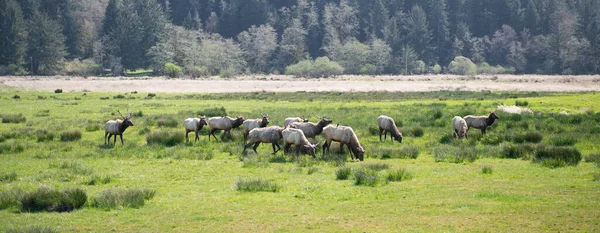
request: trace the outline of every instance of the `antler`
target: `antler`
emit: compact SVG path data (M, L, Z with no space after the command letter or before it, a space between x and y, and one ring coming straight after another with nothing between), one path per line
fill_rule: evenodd
M127 118L131 118L131 114L128 110L128 107L127 109Z
M122 118L124 118L122 114L121 115L119 108L117 111Z

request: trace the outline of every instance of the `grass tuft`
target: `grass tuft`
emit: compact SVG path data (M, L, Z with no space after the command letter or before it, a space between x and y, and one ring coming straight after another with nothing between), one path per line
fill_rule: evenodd
M550 139L550 144L554 146L572 146L576 144L577 143L577 139L573 137L566 136L561 134Z
M487 165L486 165L482 167L482 174L492 174L493 172L493 168L491 166Z
M321 168L313 167L309 167L307 171L307 174L310 175L311 175L319 171L320 169Z
M335 169L336 179L339 180L347 180L352 173L352 171L351 167L345 165L340 167L339 167Z
M594 153L586 156L585 158L585 162L598 163L600 163L600 153L596 152L598 153Z
M376 171L369 169L359 169L353 172L355 180L355 185L369 186L373 187L380 183L380 179L379 175Z
M572 166L576 166L582 159L581 153L575 148L571 147L548 147L542 146L537 149L535 154L535 158L533 162L539 163L546 167L554 168L567 166L568 165Z
M86 192L80 189L69 189L61 191L46 187L40 187L36 191L25 193L19 197L19 201L21 204L21 210L27 212L37 212L41 211L56 212L63 212L70 211L81 208L87 201L87 196Z
M398 182L412 179L413 175L409 172L405 170L407 169L401 168L403 169L399 169L391 171L388 172L386 177L387 181L392 182Z
M83 183L86 185L91 185L106 184L110 183L112 179L110 175L101 176L97 175L94 175L90 177L91 178Z
M105 209L113 209L121 207L134 208L138 208L144 205L146 200L152 199L156 193L154 190L137 188L131 188L127 189L123 188L111 188L101 192L95 197L91 201L91 206L96 208Z
M35 135L37 142L40 142L51 141L54 139L55 135L47 130L43 129L39 129L35 131Z
M149 145L161 145L169 147L171 147L184 142L186 136L182 133L184 132L176 131L157 131L149 133L146 137L146 140Z
M366 164L362 166L365 168L374 171L380 171L389 169L389 164L381 163L375 163L373 164Z
M21 123L26 121L26 117L21 114L2 114L1 113L0 118L2 118L2 123Z
M271 181L269 181L263 180L259 178L257 179L238 179L238 180L235 184L235 189L239 191L246 192L276 192L280 191L281 187L281 186Z
M17 174L14 172L10 172L12 173L6 173L0 174L0 182L9 182L16 181L17 179Z
M65 131L61 132L60 136L60 140L64 142L72 141L76 141L81 139L82 135L80 131L78 130L67 130L69 131Z
M413 136L414 137L420 137L424 136L424 129L422 127L416 126L418 127L415 127L409 130L409 134Z

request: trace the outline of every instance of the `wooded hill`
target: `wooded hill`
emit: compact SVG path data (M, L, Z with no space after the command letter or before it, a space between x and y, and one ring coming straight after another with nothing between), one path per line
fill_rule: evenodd
M150 69L156 74L201 76L212 75L228 76L245 73L285 73L309 76L326 76L340 74L397 74L450 73L465 74L490 73L597 74L600 70L600 1L592 0L300 0L0 0L0 74L73 75L99 75L108 70L119 76L126 70Z

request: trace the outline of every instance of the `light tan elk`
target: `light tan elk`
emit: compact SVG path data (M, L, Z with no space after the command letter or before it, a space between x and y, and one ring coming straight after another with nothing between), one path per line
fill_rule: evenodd
M380 141L382 140L381 136L384 135L384 140L388 139L387 138L387 132L390 132L391 138L401 143L403 138L402 134L398 129L393 119L390 117L384 115L380 115L377 120L379 129L379 135Z
M243 122L244 132L244 143L247 141L249 132L253 129L257 128L261 128L266 127L269 123L268 114L264 115L261 114L262 119L248 119Z
M290 125L292 126L299 129L303 131L305 137L308 138L312 138L314 142L315 140L316 142L316 135L318 135L322 133L323 132L323 128L333 122L332 121L332 120L322 117L319 121L318 123L306 122L294 122Z
M252 129L249 133L249 143L244 146L243 153L248 148L253 145L253 150L257 153L256 149L260 143L272 143L273 153L274 154L282 148L279 146L279 142L282 138L282 132L284 128L277 126L270 126L272 127L258 128Z
M110 139L114 134L114 138L113 145L116 144L117 135L119 136L123 146L123 139L122 135L125 130L130 126L131 126L135 125L131 122L131 115L127 109L127 116L123 117L123 116L118 109L118 111L119 115L124 119L120 120L122 119L111 120L107 121L105 125L105 143L103 144L110 144ZM108 139L107 141L107 137L108 135Z
M340 143L340 153L343 153L343 146L346 145L350 151L352 160L354 160L355 157L361 161L363 161L365 152L352 128L347 126L336 126L330 125L324 128L323 133L326 139L326 141L323 147L323 153L324 155L326 148L328 152L333 140Z
M207 125L206 117L198 115L198 117L196 118L188 118L184 120L184 123L186 131L186 142L190 142L188 136L189 132L195 132L195 142L200 141L199 134L200 130L202 129L204 125Z
M309 122L309 120L308 118L294 117L289 117L284 120L284 126L282 127L286 128L289 125L295 122Z
M491 113L487 116L474 116L470 115L466 116L463 118L466 122L469 129L472 127L478 129L482 130L482 135L485 135L487 127L491 126L494 123L495 119L500 119L498 115L493 112L489 112Z
M236 118L235 119L227 116L222 116L224 117L212 117L208 119L208 125L210 130L209 133L208 138L210 142L210 136L212 135L215 139L216 141L216 137L213 133L218 130L223 130L224 132L225 133L230 134L231 129L236 128L243 124L244 120L242 116L240 116Z
M468 138L468 133L467 135L468 127L466 122L462 117L458 116L455 116L452 121L452 123L454 130L454 134L453 134L455 138L459 138L460 139L464 138Z
M282 135L284 143L284 153L288 153L291 145L294 144L295 148L296 148L295 153L297 157L301 152L306 154L310 154L313 158L317 158L315 152L317 145L315 144L311 144L305 136L302 130L288 127L282 131Z

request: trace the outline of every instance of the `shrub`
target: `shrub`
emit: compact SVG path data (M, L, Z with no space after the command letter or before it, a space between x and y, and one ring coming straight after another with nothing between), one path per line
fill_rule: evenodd
M381 181L377 172L369 169L365 170L366 169L359 169L355 171L354 170L355 185L374 186L375 186Z
M591 174L593 175L593 179L591 180L596 181L600 181L600 173L596 173L598 172Z
M55 89L54 93L63 93L63 90L61 89Z
M179 122L175 119L173 117L169 117L167 118L160 118L156 120L156 123L158 127L166 127L175 128L177 127Z
M188 67L187 72L191 77L195 78L204 77L208 77L212 75L207 66L194 66L193 68L189 68Z
M270 164L271 163L286 163L287 161L285 156L283 155L272 155L274 156L270 156L268 160Z
M35 191L26 193L18 198L21 203L21 211L32 212L45 211L54 212L52 211L61 212L70 211L81 208L87 201L87 196L84 190L78 189L71 189L60 191L45 187L41 187Z
M411 129L410 129L409 133L414 137L420 137L424 136L424 129L422 127L416 126L418 127L415 127Z
M468 58L462 56L458 56L454 58L454 59L449 65L448 67L449 73L453 74L462 75L475 75L477 71L477 68L475 64Z
M503 158L515 159L520 158L527 158L529 153L530 154L534 151L523 145L506 144L501 147L501 154Z
M399 169L397 170L396 170L388 172L386 177L387 181L392 182L398 182L400 181L412 179L412 174L404 169Z
M495 66L490 66L487 62L483 62L478 65L477 66L477 73L484 74L512 74L516 72L516 70L514 67L510 67L506 68L499 65Z
M250 179L246 180L242 179L238 179L238 180L235 185L235 189L239 191L246 192L278 192L281 188L279 185L271 181L267 181L260 179Z
M435 148L433 152L434 154L434 160L437 162L446 162L457 163L470 162L474 162L478 157L474 149L465 147L457 147L442 145Z
M81 132L78 130L67 130L69 131L65 131L61 132L60 136L60 140L64 142L80 140L82 136Z
M26 121L26 117L21 114L2 114L1 116L0 114L0 118L2 118L2 123L21 123Z
M19 189L12 189L14 190L0 191L0 210L5 209L13 208L18 211L21 209L21 204L19 200L19 197L23 195L25 193Z
M554 137L550 139L550 144L554 146L572 146L576 144L577 143L577 139L573 137L566 136L562 134L559 135Z
M425 73L426 69L425 62L421 60L417 60L415 63L415 66L413 72L415 74L421 74Z
M14 142L8 143L9 142L0 144L0 154L7 153L18 153L24 151L24 147L21 145Z
M351 167L347 166L342 166L337 168L336 168L335 172L337 181L338 180L347 180L351 174L352 172L352 171Z
M85 128L86 131L88 132L92 132L100 130L101 128L100 124L94 123L90 124L88 124Z
M51 141L53 140L55 135L52 133L44 129L39 129L35 131L35 135L36 135L37 142Z
M541 133L537 132L531 132L531 131L524 134L520 134L512 135L512 141L515 143L523 143L527 142L532 143L538 143L542 141L543 137Z
M439 143L442 144L450 144L453 140L454 139L453 135L447 134L444 135L439 139Z
M498 145L503 142L503 138L501 136L494 134L489 134L489 132L486 136L481 139L481 142L486 145Z
M165 74L170 77L173 78L179 77L182 73L182 68L179 66L173 63L168 62L168 63L165 64Z
M185 137L183 132L175 131L177 132L163 131L157 131L150 133L146 136L146 140L149 145L155 145L153 144L163 145L169 147L171 147L184 142Z
M336 62L332 61L327 57L318 57L315 61L307 60L299 61L301 62L288 66L285 70L285 74L292 75L299 77L317 78L318 77L328 77L343 74L344 68Z
M435 65L429 67L429 72L435 74L440 74L442 71L442 69L440 65L439 64L435 64Z
M525 101L516 100L515 103L516 106L528 106L529 102L528 104L528 101L525 100Z
M551 147L539 146L535 154L535 158L532 162L540 163L544 166L551 167L551 168L560 167L568 165L575 166L581 161L582 157L580 152L576 148L568 147Z
M113 209L119 207L139 208L145 204L145 200L152 199L156 194L154 190L135 188L123 189L125 188L111 188L101 192L95 197L90 201L90 206L97 208L104 209Z
M68 76L81 76L85 77L89 76L93 76L97 75L102 74L103 70L101 66L97 64L91 59L86 59L81 61L78 59L74 59L73 61L67 62L65 64L64 70Z
M139 111L135 112L132 113L132 116L137 118L139 117L143 117L143 113L140 109Z
M5 173L0 175L0 182L9 182L16 181L17 177L17 174L14 172L10 172L12 173Z
M97 175L93 175L90 179L84 182L84 184L89 185L106 184L110 183L112 179L110 175L102 176Z
M117 94L119 95L113 96L113 99L125 99L125 96L121 94Z
M373 164L367 164L363 165L364 168L375 171L379 171L389 169L389 165L384 163L375 163Z
M482 170L482 174L492 174L493 172L493 168L491 166L485 165L487 166L483 166Z

